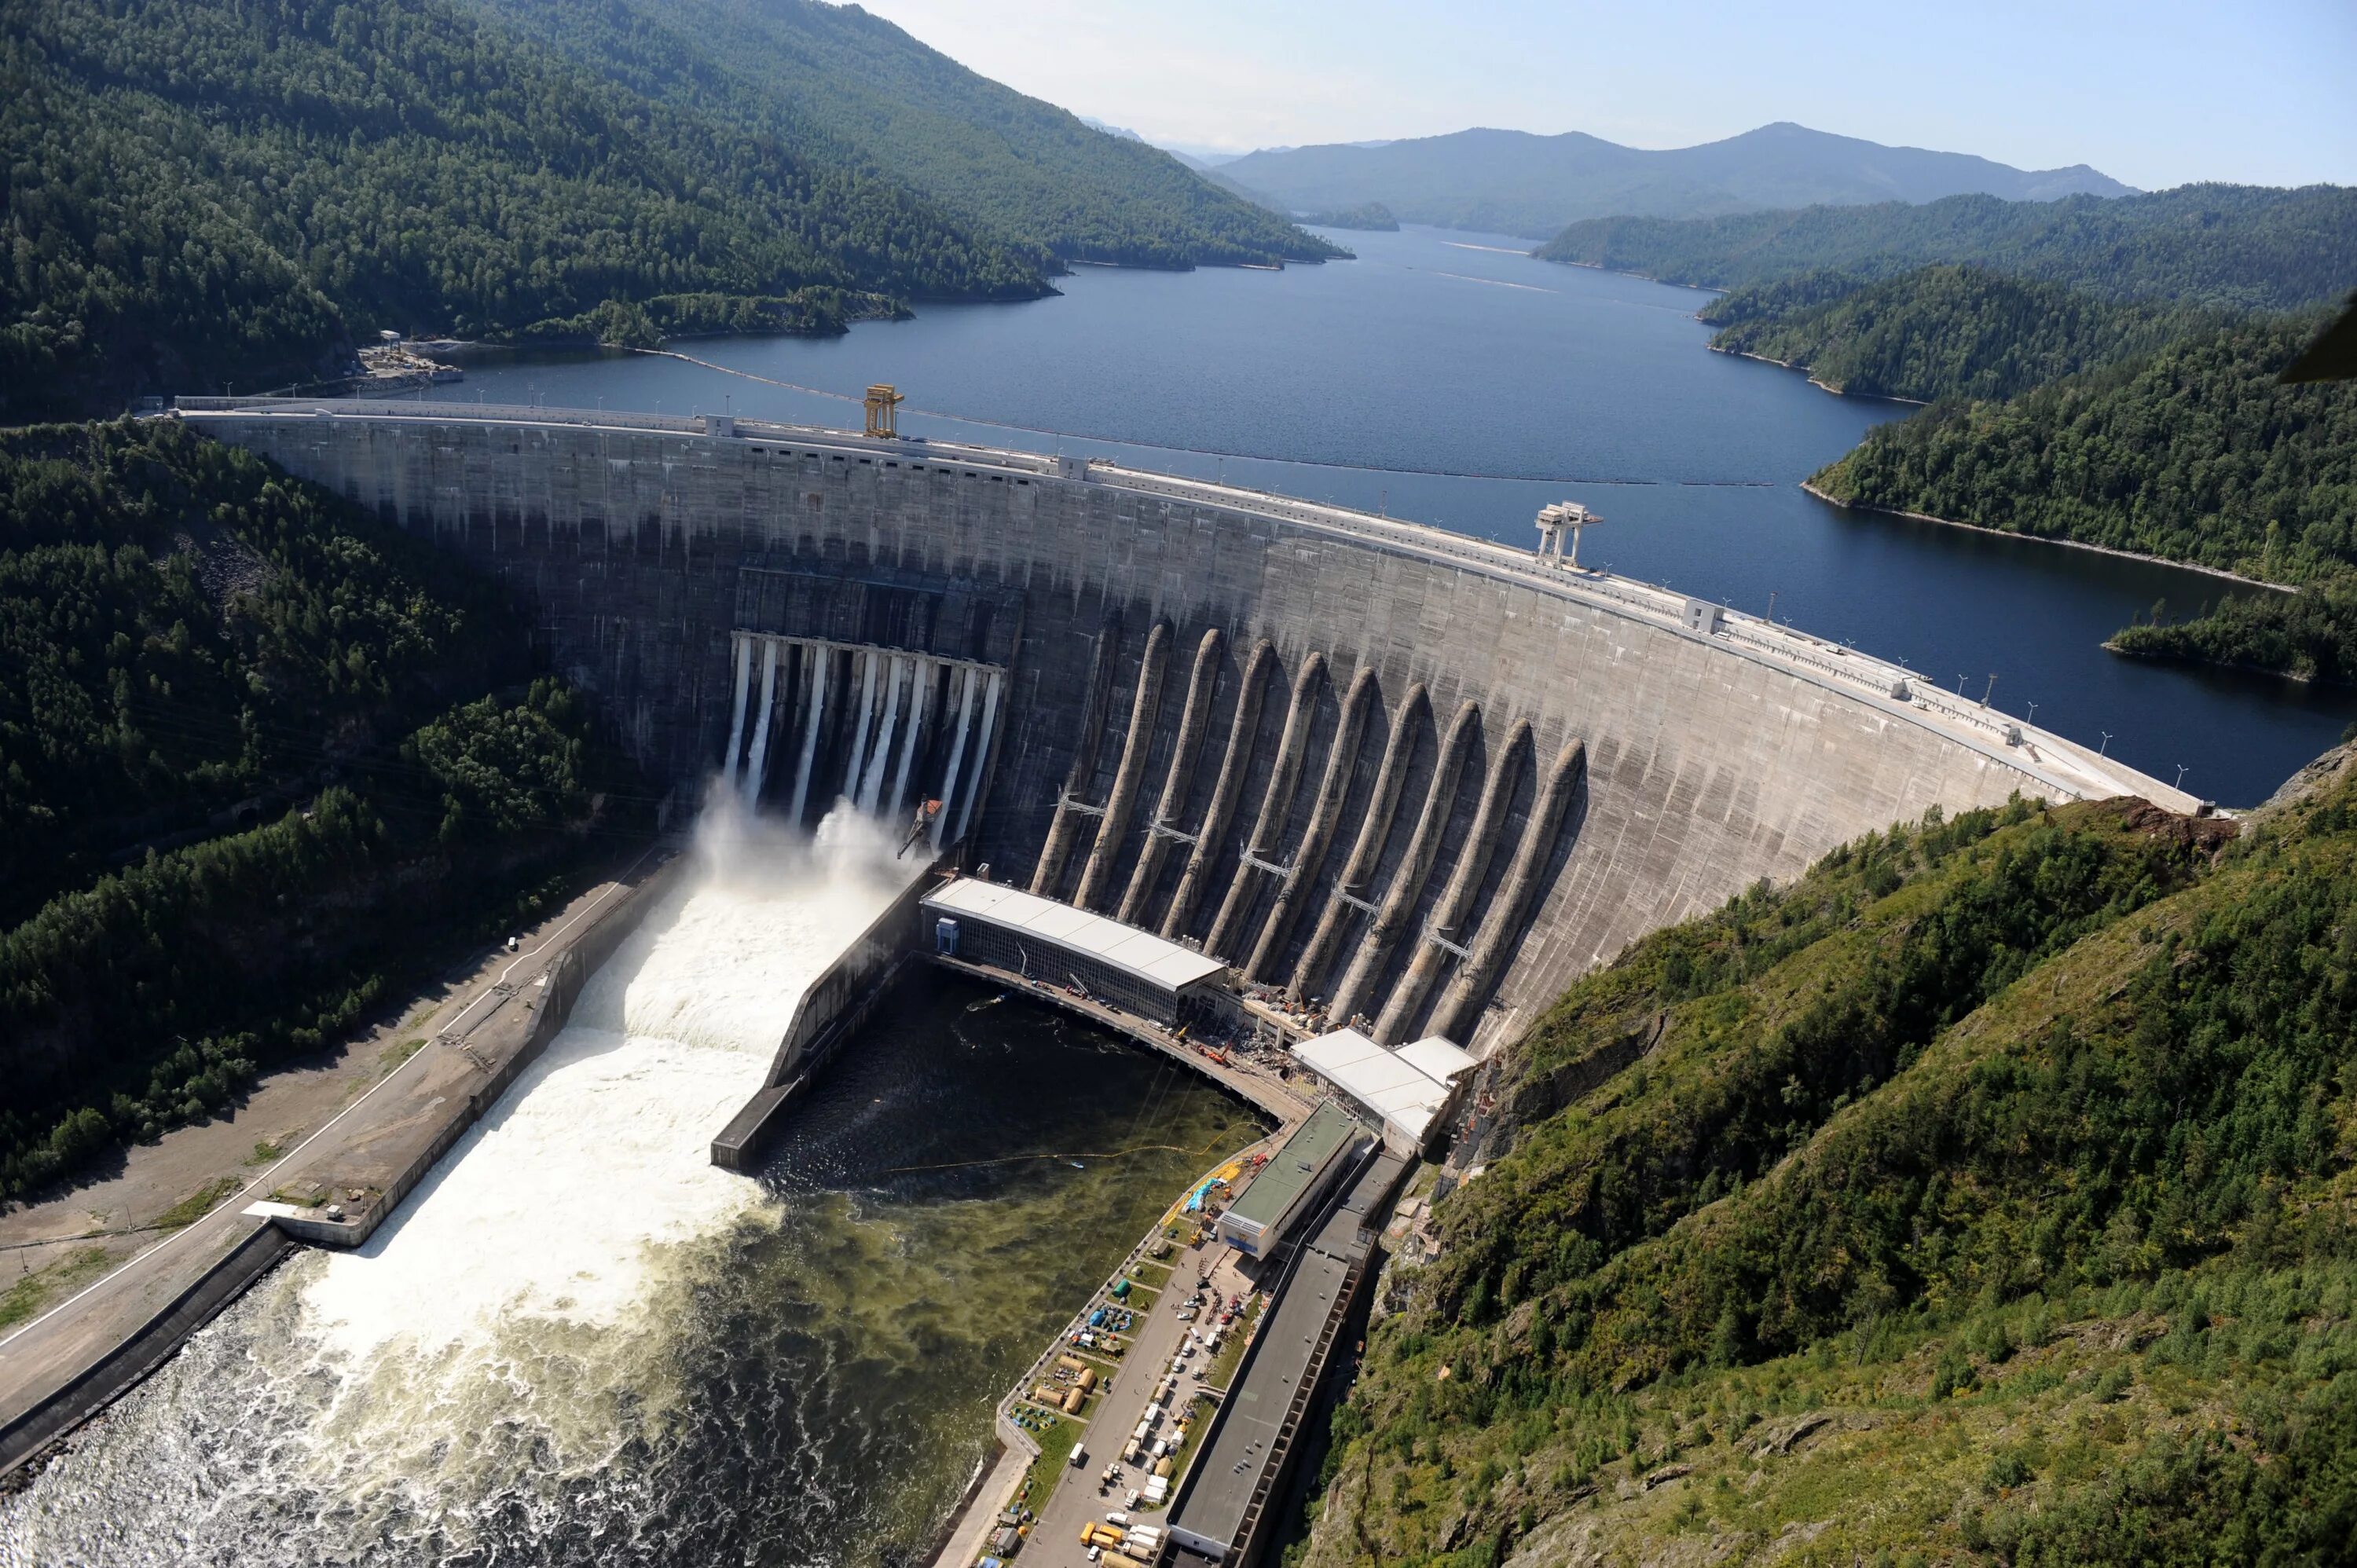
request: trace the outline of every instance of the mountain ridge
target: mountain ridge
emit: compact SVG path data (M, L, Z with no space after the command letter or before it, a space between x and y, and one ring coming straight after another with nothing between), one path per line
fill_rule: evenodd
M1257 151L1221 166L1232 177L1292 209L1323 209L1380 200L1406 221L1547 237L1571 221L1605 217L1689 218L1821 204L1851 205L1894 199L1921 202L1969 192L2044 201L2079 193L2107 197L2133 194L2133 188L2083 164L2027 171L1973 155L1879 144L1777 121L1731 137L1681 148L1641 150L1575 130L1551 135L1487 127L1375 145L1340 144Z

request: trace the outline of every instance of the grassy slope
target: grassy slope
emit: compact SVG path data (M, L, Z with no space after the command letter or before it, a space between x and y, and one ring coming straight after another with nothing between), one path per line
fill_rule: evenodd
M1511 1153L1440 1207L1441 1259L1392 1277L1360 1385L1340 1413L1312 1561L1463 1563L1631 1561L2330 1562L2357 1528L2357 1352L2352 1019L2357 990L2357 789L2343 754L2312 798L2220 852L2179 819L2099 805L2007 822L1981 816L1837 854L1788 893L1756 892L1713 917L1658 935L1566 996L1512 1058L1508 1090L1531 1117ZM1562 1110L1548 1109L1567 1069L1666 1015L1652 1053Z

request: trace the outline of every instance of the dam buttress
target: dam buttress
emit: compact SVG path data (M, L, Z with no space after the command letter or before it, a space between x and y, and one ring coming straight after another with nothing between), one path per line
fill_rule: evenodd
M188 398L174 414L468 556L532 607L537 656L590 694L609 730L651 776L695 788L715 776L768 811L812 822L842 795L878 811L941 800L930 833L1001 880L1189 941L1264 983L1366 1017L1386 1042L1446 1032L1480 1054L1519 1033L1570 982L1649 931L1714 907L1760 878L1790 879L1834 845L1929 810L2136 793L2181 811L2199 803L2115 761L1911 680L1881 660L1665 590L1408 521L1076 458L733 420L418 403Z

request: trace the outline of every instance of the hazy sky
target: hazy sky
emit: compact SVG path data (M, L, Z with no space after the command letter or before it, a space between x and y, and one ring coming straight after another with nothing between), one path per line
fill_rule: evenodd
M866 5L972 68L1027 92L1159 140L1230 148L1435 134L1479 124L1550 133L1575 129L1648 148L1693 145L1781 119L1887 143L1969 152L2032 168L2083 162L2143 188L2214 178L2273 184L2357 183L2357 0L1932 5L1801 0L1773 6L1670 0L1598 5L1461 0L1447 5L1382 0L1191 0L1183 5L1110 0L866 0Z

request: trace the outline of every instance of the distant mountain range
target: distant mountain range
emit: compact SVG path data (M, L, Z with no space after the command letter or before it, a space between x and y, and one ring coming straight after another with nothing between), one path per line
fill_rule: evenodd
M1984 193L2015 200L2049 200L2080 193L2112 198L2134 188L2083 165L2029 172L1971 155L1889 146L1781 122L1723 141L1659 152L1625 146L1578 132L1549 136L1486 128L1381 144L1264 149L1220 166L1219 174L1286 210L1320 210L1381 202L1404 220L1544 238L1581 219L1609 217L1696 218L1764 209L1891 201L1924 202L1959 194Z

